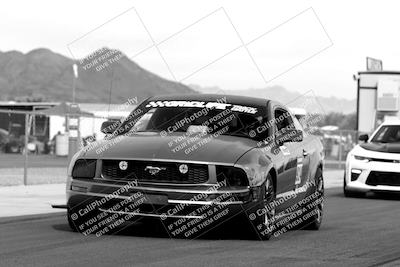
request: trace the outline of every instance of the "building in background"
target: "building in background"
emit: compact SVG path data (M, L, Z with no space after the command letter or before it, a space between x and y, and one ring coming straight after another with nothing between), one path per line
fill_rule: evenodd
M358 76L354 78L357 80L357 130L361 132L370 133L385 120L396 118L400 118L399 107L400 72L396 71L384 71L366 71L358 72Z
M0 102L0 130L1 132L0 149L5 152L16 153L22 153L25 133L25 113L40 112L56 107L62 104L54 102L11 102ZM90 136L94 136L98 139L102 139L104 135L100 130L101 124L108 119L112 119L119 120L127 116L135 107L135 105L103 104L102 103L79 103L78 106L81 111L90 115L79 117L79 137L86 138ZM34 147L32 152L41 153L52 153L51 142L54 143L56 135L68 135L68 128L66 116L62 113L55 115L33 115L30 122L29 141L29 147ZM63 104L68 106L69 104Z

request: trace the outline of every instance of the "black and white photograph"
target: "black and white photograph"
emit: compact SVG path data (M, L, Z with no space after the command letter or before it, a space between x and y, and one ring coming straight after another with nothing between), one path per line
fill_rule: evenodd
M3 0L0 9L0 235L0 266L324 266L400 266L400 38L398 34L400 2L394 1L342 1L322 0L247 1L143 0L95 1Z

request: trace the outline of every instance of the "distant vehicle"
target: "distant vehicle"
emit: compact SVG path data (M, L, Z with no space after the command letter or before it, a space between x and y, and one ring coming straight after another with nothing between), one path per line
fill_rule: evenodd
M97 231L109 221L114 224L118 218L127 219L150 217L180 222L203 223L211 224L208 218L216 219L212 212L221 207L228 211L227 216L241 215L263 234L262 238L269 239L277 217L292 215L296 212L287 208L297 207L300 212L308 211L302 222L309 229L318 230L321 224L323 215L323 154L321 141L313 135L306 135L297 119L282 105L274 101L257 98L198 94L153 97L140 104L125 121L113 127L116 122L103 122L102 131L110 136L104 140L96 142L91 149L84 149L77 153L70 162L66 189L67 195L68 221L71 229L86 233ZM145 198L140 204L129 207L135 203L134 195L144 194ZM314 197L314 205L301 206ZM226 102L218 102L223 96ZM126 190L126 185L134 185Z
M23 149L24 145L24 141L20 134L22 125L18 123L11 123L9 124L8 135L8 141L5 145L4 151L7 153L21 153Z
M362 196L367 192L400 192L400 120L390 121L382 123L370 137L366 134L360 135L359 140L364 142L355 146L349 153L346 160L346 166L343 187L345 196Z
M15 136L11 135L8 142L5 146L5 152L8 153L22 153L23 148L24 144L22 139L20 138L16 138Z
M24 135L21 135L21 124L17 123L12 123L9 128L10 130L8 131L0 128L0 147L4 152L9 153L24 153ZM39 141L37 137L33 136L29 136L28 140L27 149L29 153L39 154L43 153L45 149L45 145L43 142Z

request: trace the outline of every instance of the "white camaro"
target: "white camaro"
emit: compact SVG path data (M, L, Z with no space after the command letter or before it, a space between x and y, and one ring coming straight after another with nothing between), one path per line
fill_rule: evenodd
M370 191L374 192L400 192L400 120L384 122L377 128L370 138L367 134L358 136L360 140L365 142L356 146L349 152L346 161L346 165L344 179L344 192L345 196L360 196Z

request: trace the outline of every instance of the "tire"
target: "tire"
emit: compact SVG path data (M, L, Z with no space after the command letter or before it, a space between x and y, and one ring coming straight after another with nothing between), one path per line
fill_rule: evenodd
M71 212L69 208L67 210L67 216L68 224L72 231L75 232L79 232L79 230L77 226L78 226L78 222L76 223L72 220L71 216Z
M269 173L266 180L262 186L260 194L260 200L256 208L255 212L260 209L263 210L262 215L257 215L255 219L252 221L253 227L257 231L257 235L263 240L269 240L273 233L274 226L275 222L275 207L276 206L272 205L276 198L275 191L275 186L272 177Z
M86 231L92 227L95 223L88 226L84 223L95 217L99 214L99 210L94 210L82 216L78 215L79 206L78 206L71 209L69 206L67 209L67 218L68 224L72 231L82 233L86 235L93 233L94 232L88 232ZM75 220L74 221L73 216L76 216Z
M315 179L316 184L315 186L315 190L312 194L318 194L318 198L316 203L318 203L314 208L309 210L308 212L312 212L313 216L304 221L304 225L303 229L310 230L319 230L320 227L322 223L323 217L323 209L324 205L323 201L324 195L324 185L323 172L321 168L318 168L316 172Z
M345 187L347 187L345 174L344 173L343 186L343 192L345 197L350 198L360 198L365 197L365 193L356 191L350 190Z
M121 218L123 218L123 215L118 215L117 218L111 218L113 214L99 211L98 209L94 209L83 215L78 215L80 210L85 206L78 205L72 207L68 205L67 212L67 218L68 224L72 231L81 233L86 236L92 234L98 236L102 235L106 233L111 234L119 230L118 228L109 228L109 226L117 221ZM103 229L107 228L107 230Z

